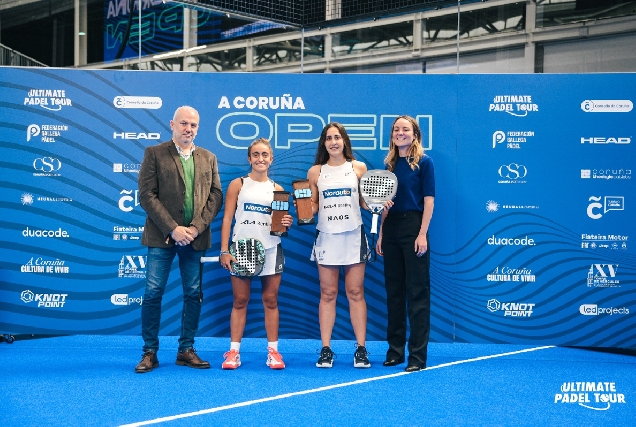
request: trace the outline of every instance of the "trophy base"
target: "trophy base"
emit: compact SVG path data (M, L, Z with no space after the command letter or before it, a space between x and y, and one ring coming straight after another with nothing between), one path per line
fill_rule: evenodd
M298 225L310 225L315 223L313 222L315 222L313 217L309 218L301 219L300 218L298 219L297 224Z

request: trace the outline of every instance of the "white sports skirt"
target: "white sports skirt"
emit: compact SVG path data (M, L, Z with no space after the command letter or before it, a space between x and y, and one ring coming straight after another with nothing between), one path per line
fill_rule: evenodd
M313 248L310 260L315 261L321 265L350 265L368 261L369 254L368 243L362 225L357 228L350 231L334 234L317 231L317 236Z

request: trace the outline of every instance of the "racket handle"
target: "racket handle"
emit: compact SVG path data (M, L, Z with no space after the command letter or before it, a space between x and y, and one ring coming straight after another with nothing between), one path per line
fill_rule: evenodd
M200 260L201 263L215 262L219 262L219 257L201 257Z
M377 226L379 214L372 214L372 226L371 233L373 234L377 234Z

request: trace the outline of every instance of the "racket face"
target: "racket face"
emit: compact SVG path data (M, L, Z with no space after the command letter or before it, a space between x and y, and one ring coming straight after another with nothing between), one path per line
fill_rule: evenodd
M258 275L262 271L265 260L265 250L261 242L256 239L240 239L232 244L229 249L230 254L236 258L238 262L231 264L232 270L237 276L246 276L248 277Z
M397 177L392 172L384 170L369 170L360 178L360 192L363 199L367 204L374 204L383 203L390 200L395 196L397 189Z

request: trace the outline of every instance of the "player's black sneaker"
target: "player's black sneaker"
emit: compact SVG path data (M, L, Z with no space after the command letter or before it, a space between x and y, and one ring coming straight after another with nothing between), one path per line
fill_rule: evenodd
M333 352L329 346L325 346L321 349L319 358L316 364L317 367L322 368L331 368L333 364L334 356Z
M371 366L368 357L368 353L365 347L358 345L354 354L354 367L359 368L370 368Z

